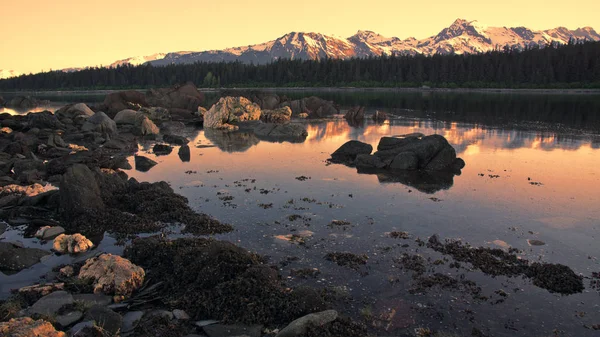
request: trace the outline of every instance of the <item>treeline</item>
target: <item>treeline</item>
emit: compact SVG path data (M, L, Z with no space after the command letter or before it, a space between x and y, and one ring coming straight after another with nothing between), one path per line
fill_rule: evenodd
M145 88L166 86L191 81L202 87L419 87L424 86L450 88L600 88L600 42L582 42L559 46L551 45L541 48L534 47L520 51L507 49L479 54L462 55L406 56L387 56L358 59L291 60L284 59L263 65L244 64L240 62L202 63L161 66L142 65L138 66L121 66L114 68L92 68L70 73L55 71L26 75L0 81L0 90L33 90Z

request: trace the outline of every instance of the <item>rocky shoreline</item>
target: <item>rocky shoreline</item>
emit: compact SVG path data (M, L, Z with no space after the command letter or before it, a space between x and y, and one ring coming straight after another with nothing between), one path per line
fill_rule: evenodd
M253 337L368 336L368 326L335 310L343 307L343 301L325 289L306 287L290 288L278 269L261 256L228 242L206 236L232 231L234 227L191 209L186 198L178 194L165 182L141 182L129 177L123 170L133 169L127 159L134 155L135 170L146 171L158 163L138 153L138 142L151 140L154 154L177 152L182 161L189 161L189 140L179 132L186 127L202 127L215 139L247 132L257 138L272 141L304 141L307 135L302 125L293 123L292 118L320 118L340 113L335 104L315 97L293 101L271 94L226 92L216 104L206 110L203 95L191 84L144 93L129 91L109 94L101 105L93 107L81 103L68 105L54 112L39 112L21 116L0 114L0 220L0 234L10 226L25 226L24 235L54 242L52 251L24 246L16 242L0 242L0 270L15 272L34 266L49 255L60 254L82 257L54 268L41 283L15 290L12 297L0 303L0 334L54 336L248 336ZM376 153L369 144L350 143L331 155L333 160L378 174L428 174L439 171L455 176L464 165L442 136L406 135L382 139ZM580 292L583 288L582 279L565 266L517 262L515 254L491 250L475 251L485 259L475 258L470 247L442 242L433 235L427 247L463 262L467 262L492 275L527 276L538 287L564 294ZM339 265L360 271L367 264L368 257L345 252L331 252L324 258ZM93 252L106 231L128 243L123 256ZM420 289L436 286L464 286L466 282L440 277L418 279ZM419 276L426 267L419 257L406 256L399 263ZM169 239L159 232L170 224L182 225L187 238ZM367 321L388 322L385 314L368 316ZM409 234L397 234L393 238L407 239Z

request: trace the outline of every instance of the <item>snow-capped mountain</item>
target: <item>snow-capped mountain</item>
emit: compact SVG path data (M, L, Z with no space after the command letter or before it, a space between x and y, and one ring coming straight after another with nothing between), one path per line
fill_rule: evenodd
M132 57L121 60L116 61L109 65L109 67L114 67L122 65L130 64L131 65L138 65L143 64L150 61L160 60L164 58L167 54L163 53L157 53L152 55L146 56L140 56Z
M419 54L432 55L438 53L445 54L452 53L459 54L484 52L506 47L519 48L536 45L543 46L553 43L567 44L572 39L600 41L600 35L590 27L579 28L573 31L563 27L541 31L534 31L524 27L488 27L477 22L457 19L454 23L434 36L420 40L411 37L403 40L396 37L385 37L371 31L359 31L351 37L343 38L314 33L292 32L272 41L256 45L200 52L184 52L168 53L164 58L149 62L154 65L160 65L201 62L238 61L249 63L261 64L282 58L299 59L343 58L362 57L397 54Z
M21 74L12 70L8 70L0 69L0 79L2 79L19 76Z

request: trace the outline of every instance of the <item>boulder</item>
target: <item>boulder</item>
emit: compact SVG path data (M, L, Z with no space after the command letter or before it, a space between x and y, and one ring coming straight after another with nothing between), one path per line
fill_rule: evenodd
M419 168L419 160L415 153L409 152L401 152L394 157L389 166L390 169L403 170L415 170ZM374 156L378 158L380 157Z
M32 266L38 263L42 257L52 254L50 252L35 248L25 248L19 245L13 243L0 241L0 270L19 271Z
M68 145L59 135L55 134L51 134L48 138L47 146L54 147L66 148L69 146Z
M396 147L388 143L385 150L379 150L373 154L379 157L384 161L391 159L394 164L394 168L403 169L400 167L409 167L412 169L421 169L435 171L452 169L453 165L456 160L456 153L454 149L442 135L433 135L424 137L409 137L402 140L398 141ZM414 168L414 156L416 156L418 163ZM401 160L406 160L409 162L401 164ZM399 153L403 155L398 157ZM391 143L391 140L386 141Z
M46 129L44 128L53 129L64 129L65 125L59 121L57 117L49 111L44 111L40 112L30 113L27 116L27 123L28 127L33 128Z
M0 322L0 336L27 337L68 337L65 333L60 331L56 331L53 325L50 323L41 319L39 320L34 320L29 317L24 317L20 318L12 319L7 322Z
M146 136L156 135L159 134L160 130L154 123L151 119L146 116L144 116L140 123L140 125L133 129L132 132L137 135Z
M93 305L86 313L84 319L86 321L94 321L96 326L101 328L101 332L102 330L106 336L118 336L123 322L123 319L121 315L106 307L98 305Z
M82 127L82 131L87 132L93 131L94 132L98 132L102 134L115 135L117 134L117 126L115 122L108 116L103 112L100 111L95 113L94 115L88 118Z
M134 156L135 164L135 169L142 172L146 172L150 170L153 167L158 164L157 162L143 156L136 156L138 155Z
M416 134L405 135L400 137L382 137L377 147L377 151L383 151L392 149L398 147L400 147L423 137L425 135L416 133Z
M287 124L283 124L261 123L254 128L254 132L257 137L262 139L271 140L276 140L303 141L308 135L307 131L302 125L289 123Z
M333 321L337 319L338 315L337 311L333 310L328 310L320 312L309 314L293 321L276 335L276 337L297 337L304 336L307 332L309 327L317 327L322 326Z
M194 115L200 117L204 117L206 113L208 110L205 108L201 106L199 106L196 113L194 113Z
M43 240L49 240L54 238L64 233L65 231L64 227L58 226L45 226L41 228L35 233L35 237L40 239Z
M66 306L74 304L73 296L69 293L65 291L55 291L41 298L30 307L26 311L31 315L35 314L40 315L47 317L51 317L56 316L61 309Z
M139 111L144 114L151 120L156 123L164 121L167 121L171 119L171 115L168 109L161 107L151 107L147 108L141 108Z
M360 121L364 120L364 107L359 106L355 106L357 107L350 108L347 112L344 117L346 120L353 121Z
M379 169L383 168L387 166L380 158L369 154L360 154L356 156L355 163L354 163L357 168L368 169Z
M141 286L144 280L145 274L144 270L140 267L135 265L128 260L119 256L110 254L103 254L97 257L89 259L81 269L78 278L93 280L94 293L99 294L129 296L135 290Z
M143 93L133 90L125 91L112 93L108 94L104 99L103 106L106 110L108 115L113 116L120 111L127 109L132 109L137 110L143 107L147 107L149 106L147 102L146 97Z
M87 251L93 247L93 243L83 235L79 234L68 235L64 234L59 234L54 240L53 245L53 249L58 252L64 254L68 253L73 254L81 253Z
M80 164L75 164L67 169L67 172L61 177L60 186L60 206L62 213L69 218L84 212L92 210L104 209L105 206L101 196L101 192L97 182L93 173L86 165Z
M171 146L164 144L155 144L153 148L153 150L154 154L158 156L163 155L167 155L171 153L173 149Z
M377 110L373 116L372 115L372 119L376 122L382 122L388 119L388 117L386 113L382 111Z
M348 163L353 163L358 155L363 154L370 154L374 148L370 145L356 140L351 140L344 144L333 153L332 152L331 159L333 162Z
M171 88L150 89L146 94L147 102L152 106L161 107L169 109L182 109L191 112L197 112L199 107L204 101L204 96L193 83L189 82L184 85L177 85Z
M89 108L86 104L82 103L78 103L76 104L71 104L67 105L56 111L55 111L54 115L61 120L65 118L72 120L79 116L82 116L86 118L94 115L94 111Z
M273 110L262 110L261 117L260 115L260 120L266 123L271 123L280 124L287 123L291 120L292 112L289 107L283 107Z
M181 161L184 162L189 162L191 159L191 154L190 149L188 145L184 145L179 148L178 155Z
M125 313L122 318L123 319L121 327L121 332L123 335L127 335L132 333L137 325L139 324L141 320L144 315L144 311L132 311Z
M145 116L146 115L141 112L130 109L125 109L123 110L118 112L113 119L117 125L124 124L135 125L140 123L141 121Z
M207 111L204 117L204 127L217 129L236 130L237 128L236 124L245 121L252 121L259 120L261 115L260 107L256 104L243 97L223 97Z
M189 143L189 140L185 137L177 135L169 134L165 134L163 137L163 141L170 144L181 145L185 145Z

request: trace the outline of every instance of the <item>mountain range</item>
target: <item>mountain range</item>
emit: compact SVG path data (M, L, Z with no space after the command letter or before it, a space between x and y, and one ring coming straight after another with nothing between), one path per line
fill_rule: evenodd
M538 31L522 27L488 27L476 21L457 19L449 27L445 28L436 35L420 40L413 38L402 39L395 37L385 37L372 31L360 31L347 38L336 37L319 33L299 32L292 32L272 41L248 46L206 51L183 51L132 57L111 63L109 67L129 64L134 65L149 63L156 66L202 62L240 61L248 63L263 64L279 59L311 59L365 57L398 54L414 55L419 54L429 55L438 54L464 54L485 52L506 47L521 49L530 46L545 46L551 43L567 44L571 39L581 40L600 41L600 35L591 26L570 30L564 27ZM11 71L0 70L0 79L18 75ZM69 68L62 71L76 71L83 68Z

